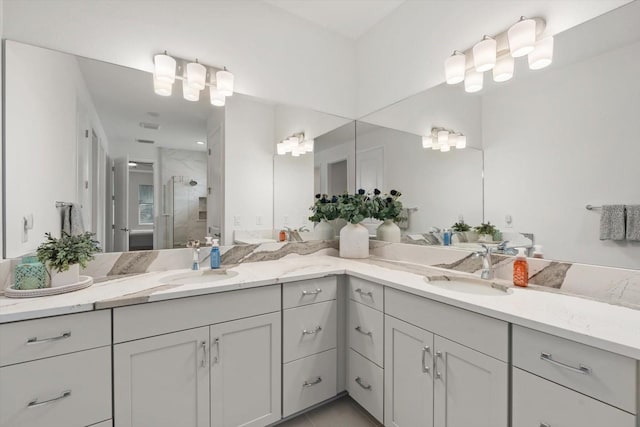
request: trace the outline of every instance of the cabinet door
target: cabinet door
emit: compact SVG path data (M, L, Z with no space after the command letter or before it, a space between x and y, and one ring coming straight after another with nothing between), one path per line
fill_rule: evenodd
M210 326L211 352L211 427L265 426L281 419L281 313L273 313Z
M209 371L208 354L209 344L208 327L203 327L114 345L114 426L119 427L176 427L209 427Z
M385 403L384 420L386 426L403 427L428 427L433 426L433 375L432 370L433 334L392 317L385 316Z
M434 339L435 352L434 371L434 426L439 427L508 427L508 367L506 363L436 335Z

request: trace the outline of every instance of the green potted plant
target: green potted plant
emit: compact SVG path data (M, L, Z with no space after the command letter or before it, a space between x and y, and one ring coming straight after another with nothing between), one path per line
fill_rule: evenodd
M479 234L479 241L490 242L494 241L498 237L499 231L496 227L489 222L485 223L481 223L481 225L474 227L475 231Z
M372 217L383 222L376 231L376 239L379 240L398 243L401 241L401 231L397 223L401 214L403 207L402 203L397 199L403 194L396 190L392 190L387 194L382 195L381 190L375 189L372 196L373 208Z
M452 230L464 237L462 241L471 242L476 242L478 239L478 234L474 231L471 230L471 226L465 222L461 219L460 221L453 224Z
M337 197L337 206L339 218L348 222L340 231L340 256L346 258L366 258L369 254L369 233L366 227L359 223L365 219L372 217L374 210L373 202L364 189L360 189L354 194L344 194Z
M338 203L338 199L335 195L330 198L325 194L316 194L315 197L316 200L311 208L312 214L308 219L316 224L314 231L317 239L322 240L332 240L335 236L335 231L333 225L328 221L333 221L339 217Z
M37 249L37 257L46 267L51 279L51 286L53 287L71 284L79 282L80 278L80 267L85 268L88 262L94 259L94 254L100 252L99 242L94 239L94 234L88 232L78 235L70 235L63 231L60 238L55 238L49 233L45 234L46 240Z

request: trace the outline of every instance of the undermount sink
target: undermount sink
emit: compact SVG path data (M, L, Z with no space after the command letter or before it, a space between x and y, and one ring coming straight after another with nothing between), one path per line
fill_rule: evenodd
M210 283L230 278L236 276L238 273L234 271L219 269L215 269L211 270L202 270L176 274L167 277L162 280L163 283L168 284L184 285L195 284L201 284Z
M436 277L425 277L425 281L430 285L457 292L479 295L496 296L504 296L509 295L511 291L508 286L503 285L493 282L480 279L459 277L438 276Z

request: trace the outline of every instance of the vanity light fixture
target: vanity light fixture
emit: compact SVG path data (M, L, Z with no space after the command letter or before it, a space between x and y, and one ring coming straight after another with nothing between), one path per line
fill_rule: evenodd
M466 136L460 132L453 130L440 127L432 127L430 134L422 137L422 147L426 149L430 148L433 150L438 150L442 152L446 152L450 151L451 147L455 147L457 149L462 149L466 148Z
M166 52L154 56L154 70L153 74L154 92L162 96L171 96L174 80L183 80L183 96L187 101L199 101L200 92L209 86L211 103L215 106L225 106L225 97L234 95L234 75L226 69L204 65L197 61L191 61L170 56Z
M276 144L276 151L278 155L285 155L289 153L294 157L298 157L303 154L313 152L314 150L314 139L306 139L304 132L300 132L289 137Z
M465 91L469 93L477 92L483 90L483 72L492 70L494 82L504 82L510 80L514 74L515 63L514 58L528 56L528 63L531 70L541 69L551 64L553 57L553 36L542 37L547 23L541 18L529 18L521 17L519 21L506 30L494 36L484 36L482 40L469 49L463 52L457 50L445 60L445 75L447 84L456 84L464 81Z

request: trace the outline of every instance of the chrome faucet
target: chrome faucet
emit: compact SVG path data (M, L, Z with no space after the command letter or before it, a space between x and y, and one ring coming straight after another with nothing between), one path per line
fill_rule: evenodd
M191 269L195 271L199 270L200 266L200 241L198 240L189 240L187 243L187 247L192 249L192 265Z
M486 280L490 280L494 279L494 272L492 263L491 254L492 250L484 244L482 243L483 251L474 252L472 256L481 256L483 257L482 261L482 265L481 278Z

